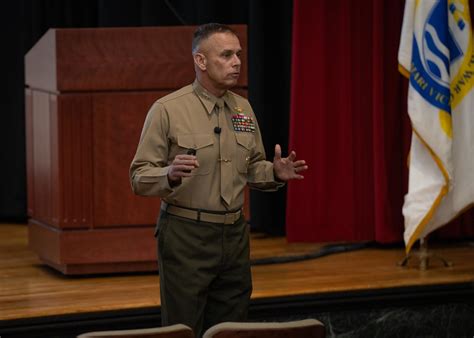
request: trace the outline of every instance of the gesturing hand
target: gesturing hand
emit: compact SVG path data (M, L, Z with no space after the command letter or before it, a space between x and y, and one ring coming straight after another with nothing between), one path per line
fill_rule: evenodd
M281 149L280 145L276 144L275 149L275 154L273 162L274 168L274 173L279 180L283 181L287 181L293 179L302 179L305 177L299 174L299 173L303 171L309 169L304 160L295 161L296 157L295 151L291 151L288 157L284 158L281 157Z
M169 167L168 174L168 178L171 185L175 185L180 183L182 177L188 177L192 176L191 171L195 168L199 167L199 164L195 155L180 154L182 155L176 155L176 156Z

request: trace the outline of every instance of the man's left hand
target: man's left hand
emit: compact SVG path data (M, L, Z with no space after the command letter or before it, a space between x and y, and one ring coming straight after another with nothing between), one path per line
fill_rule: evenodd
M277 178L282 181L286 181L294 179L302 179L305 177L299 174L300 173L308 169L308 167L304 160L295 161L296 157L295 151L291 151L288 157L284 158L281 157L281 148L278 143L275 147L275 154L273 162L274 169L274 173Z

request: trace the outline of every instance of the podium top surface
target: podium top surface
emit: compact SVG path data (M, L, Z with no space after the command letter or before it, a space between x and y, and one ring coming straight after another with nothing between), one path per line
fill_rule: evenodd
M75 92L137 90L162 90L179 88L192 82L195 77L193 61L191 51L192 36L197 26L169 26L165 27L103 28L49 29L25 56L25 84L30 88L53 92ZM238 35L243 49L241 76L237 87L243 88L247 87L247 25L230 25Z

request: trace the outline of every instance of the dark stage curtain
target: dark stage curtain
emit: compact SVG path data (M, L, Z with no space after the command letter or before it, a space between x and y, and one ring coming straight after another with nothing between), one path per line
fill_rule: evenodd
M295 0L293 22L293 51L290 126L290 148L295 148L300 156L308 161L310 168L303 181L290 183L288 188L287 209L287 236L290 241L350 241L373 240L384 243L401 241L404 227L402 212L403 198L407 190L407 158L410 142L410 125L407 113L407 80L398 73L397 56L404 5L403 1L349 1L345 0L315 1ZM474 213L471 211L434 234L456 238L474 235Z
M213 22L232 24L248 24L249 58L249 98L259 119L268 158L273 158L273 145L278 142L285 148L288 143L289 92L291 21L292 1L280 0L271 3L273 10L271 17L263 0L232 0L226 1L206 0L50 0L21 0L3 3L0 18L0 32L3 43L0 66L3 77L1 94L2 120L0 124L1 163L0 170L1 183L0 194L0 221L26 221L25 123L24 118L24 55L49 28L191 25ZM252 193L251 211L253 228L264 232L283 234L285 217L285 191L274 194Z
M268 13L269 3L251 1L249 20L249 99L252 104L262 131L267 160L273 161L275 143L281 144L283 150L288 149L290 95L291 47L292 1L280 0L271 2L272 10L271 17ZM286 187L276 192L251 191L250 196L252 229L271 235L285 235Z

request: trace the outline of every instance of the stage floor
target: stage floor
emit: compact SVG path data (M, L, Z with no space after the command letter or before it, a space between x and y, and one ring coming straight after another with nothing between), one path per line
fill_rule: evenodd
M404 256L404 248L383 248L372 246L363 249L330 255L318 258L281 264L260 264L252 267L254 290L252 296L253 307L265 302L270 309L276 303L283 308L290 300L322 302L337 298L344 303L353 295L391 294L394 299L404 293L392 290L413 290L415 294L422 290L441 288L453 290L459 288L472 294L474 282L474 247L470 241L436 245L435 251L452 262L454 266L446 268L436 260L427 271L420 271L413 262L406 268L396 265ZM27 244L27 225L0 224L0 328L18 323L22 325L29 320L34 322L44 318L67 316L72 318L94 314L122 311L130 313L137 311L159 312L159 278L157 273L124 274L93 276L65 276L42 264ZM252 234L251 249L253 261L271 257L286 257L311 253L321 249L322 245L309 243L287 243L285 238L267 238L258 234Z
M27 227L23 225L0 224L0 321L37 317L139 308L156 307L160 305L159 288L159 279L157 273L77 277L65 276L41 264L36 256L27 246ZM361 291L430 285L441 285L474 283L474 248L470 242L464 242L435 248L437 253L452 261L453 267L446 268L439 262L433 260L433 265L427 271L420 271L413 260L407 269L396 265L404 256L403 248L369 248L326 256L320 258L281 264L263 264L252 267L254 287L252 299L275 298L355 291ZM318 244L298 243L288 244L284 238L267 238L253 233L251 243L252 260L268 257L298 255L316 251L322 247Z

